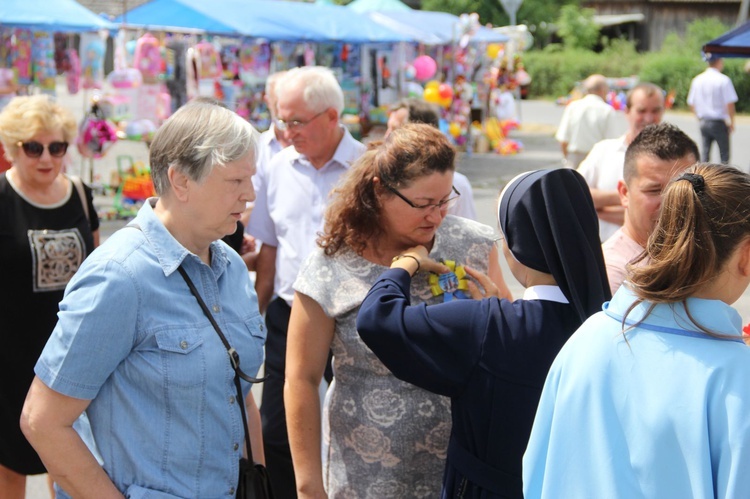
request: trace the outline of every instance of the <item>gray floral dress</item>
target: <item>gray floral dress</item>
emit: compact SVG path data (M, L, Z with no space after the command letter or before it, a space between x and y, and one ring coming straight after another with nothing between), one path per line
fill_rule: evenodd
M343 250L332 257L326 257L318 247L303 265L294 286L296 290L314 299L330 317L335 318L335 334L332 345L335 378L326 395L323 425L323 466L324 482L329 498L365 499L410 498L434 498L440 495L444 465L451 426L449 399L426 391L396 379L359 338L354 324L363 299L378 277L387 268L368 261L349 250ZM495 232L488 226L463 218L447 216L438 230L430 257L439 260L452 260L486 272ZM427 273L419 273L412 281L411 304L443 302L443 296L434 297L430 290Z

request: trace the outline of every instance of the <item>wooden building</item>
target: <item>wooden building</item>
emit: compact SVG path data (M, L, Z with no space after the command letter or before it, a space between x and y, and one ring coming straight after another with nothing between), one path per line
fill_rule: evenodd
M714 17L728 26L733 26L737 23L741 0L583 0L581 6L594 9L597 16L610 20L609 25L602 23L604 33L610 36L624 34L628 37L633 36L638 42L637 47L642 50L659 50L667 34L675 32L681 35L685 34L688 25L698 19ZM642 14L643 21L634 20L637 14ZM619 18L623 22L616 22Z

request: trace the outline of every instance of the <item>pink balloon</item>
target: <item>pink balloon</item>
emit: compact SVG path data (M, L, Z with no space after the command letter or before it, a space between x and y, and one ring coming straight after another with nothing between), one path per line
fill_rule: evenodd
M435 60L428 56L425 55L417 57L412 64L416 72L415 76L417 80L426 80L432 77L436 73L437 67Z

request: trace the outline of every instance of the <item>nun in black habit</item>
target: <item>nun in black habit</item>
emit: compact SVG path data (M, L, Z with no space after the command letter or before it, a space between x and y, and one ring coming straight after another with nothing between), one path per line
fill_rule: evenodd
M553 359L572 333L611 297L598 235L598 219L587 185L574 169L526 172L511 181L500 196L498 215L503 238L503 251L513 274L526 289L523 299L512 302L495 296L496 290L486 276L467 269L484 290L472 283L469 287L473 300L455 300L442 304L409 306L410 277L418 271L446 272L448 268L429 259L426 249L420 245L395 258L391 268L382 274L362 304L356 324L361 338L397 378L451 398L453 424L443 482L442 498L522 498L522 461L545 378Z

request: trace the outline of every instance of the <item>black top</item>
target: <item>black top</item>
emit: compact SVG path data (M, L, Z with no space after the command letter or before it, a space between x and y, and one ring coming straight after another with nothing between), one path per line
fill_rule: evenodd
M94 246L92 234L99 226L91 190L84 186L92 221L87 220L77 191L73 185L68 199L55 206L34 205L15 191L3 172L0 176L0 261L2 265L2 284L0 288L0 304L2 315L0 362L0 463L22 473L44 473L44 468L20 432L19 421L22 404L34 375L33 367L56 323L58 307L67 283Z

